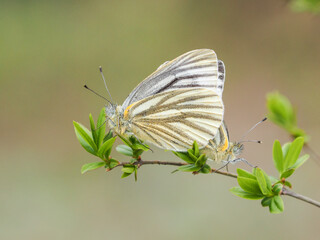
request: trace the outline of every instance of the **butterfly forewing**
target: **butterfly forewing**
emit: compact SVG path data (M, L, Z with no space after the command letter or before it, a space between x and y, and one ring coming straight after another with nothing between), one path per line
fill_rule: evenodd
M157 146L168 150L181 151L185 151L192 146L193 142L196 140L200 147L204 147L214 136L217 132L222 122L224 111L222 100L217 92L206 88L183 88L160 93L145 98L129 106L125 111L125 118L130 124L130 131L139 138L150 142Z
M188 52L171 61L169 61L163 64L153 73L138 85L129 95L122 106L124 110L133 103L150 96L175 89L188 88L208 88L213 90L221 97L223 89L224 79L224 66L223 62L218 60L214 51L209 49L200 49Z

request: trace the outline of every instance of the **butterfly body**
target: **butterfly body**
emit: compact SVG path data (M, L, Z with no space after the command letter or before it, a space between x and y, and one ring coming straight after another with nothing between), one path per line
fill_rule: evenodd
M208 158L213 160L218 163L223 161L230 162L238 158L238 157L242 152L244 147L243 144L235 142L230 142L229 139L228 129L227 128L225 122L223 122L214 138L210 140L209 141L208 145L203 148L202 151Z

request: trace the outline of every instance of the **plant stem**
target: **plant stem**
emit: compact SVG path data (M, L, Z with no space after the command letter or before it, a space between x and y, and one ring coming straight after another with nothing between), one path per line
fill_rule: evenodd
M291 196L292 197L308 203L313 205L319 208L320 208L320 202L318 202L312 199L302 195L294 192L285 188L283 188L281 195Z
M187 165L187 163L179 162L171 162L165 161L167 162L161 161L145 161L142 160L134 162L133 165L138 165L139 167L143 165L163 165L180 166ZM218 170L212 168L210 172L230 177L237 178L237 175L231 173ZM127 162L123 162L116 166L117 167L118 167L129 164L131 164L133 163Z

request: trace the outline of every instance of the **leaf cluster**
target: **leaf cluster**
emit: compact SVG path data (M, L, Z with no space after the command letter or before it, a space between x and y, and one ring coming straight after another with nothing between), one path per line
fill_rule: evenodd
M239 186L230 189L231 193L240 197L253 200L262 199L261 204L264 207L269 207L269 211L272 213L281 213L284 209L284 204L280 195L283 187L292 187L291 183L286 180L286 178L290 177L298 167L300 167L310 157L307 155L299 156L304 143L303 136L295 139L292 143L286 143L281 148L280 142L276 140L273 147L273 158L275 166L279 173L279 178L275 178L266 174L262 169L258 168L253 169L252 173L246 171L242 169L237 169L238 176L237 178Z
M100 158L100 161L89 163L82 166L81 171L82 174L90 170L93 170L102 167L108 168L112 168L118 165L120 162L110 157L111 150L116 138L117 137L113 137L113 133L110 131L105 135L106 130L105 119L106 121L105 113L104 109L102 109L98 118L96 125L95 124L93 118L91 114L89 116L90 123L90 127L91 131L81 124L77 122L73 122L75 132L79 142L85 150L96 157Z
M206 174L211 172L211 168L207 163L206 165L207 158L204 154L200 154L199 148L197 143L196 140L193 144L192 148L187 150L187 152L173 152L175 155L184 161L188 163L187 165L181 166L177 169L177 171L190 172L198 173L202 173Z

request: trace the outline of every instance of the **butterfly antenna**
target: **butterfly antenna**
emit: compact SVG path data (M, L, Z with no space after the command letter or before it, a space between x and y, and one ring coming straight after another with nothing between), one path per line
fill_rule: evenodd
M241 138L240 142L243 142L243 139L253 130L259 125L268 119L266 117L257 123L246 132Z
M108 102L112 105L112 104L108 99L101 95L96 92L90 88L86 85L84 85L84 89L85 88L90 91L94 93L96 95L102 98Z
M251 142L260 144L263 142L259 140L244 140L239 142L240 143Z
M102 78L104 82L105 87L110 97L112 103L113 102L114 102L108 89L105 78L103 74L102 68L100 65L99 68Z

